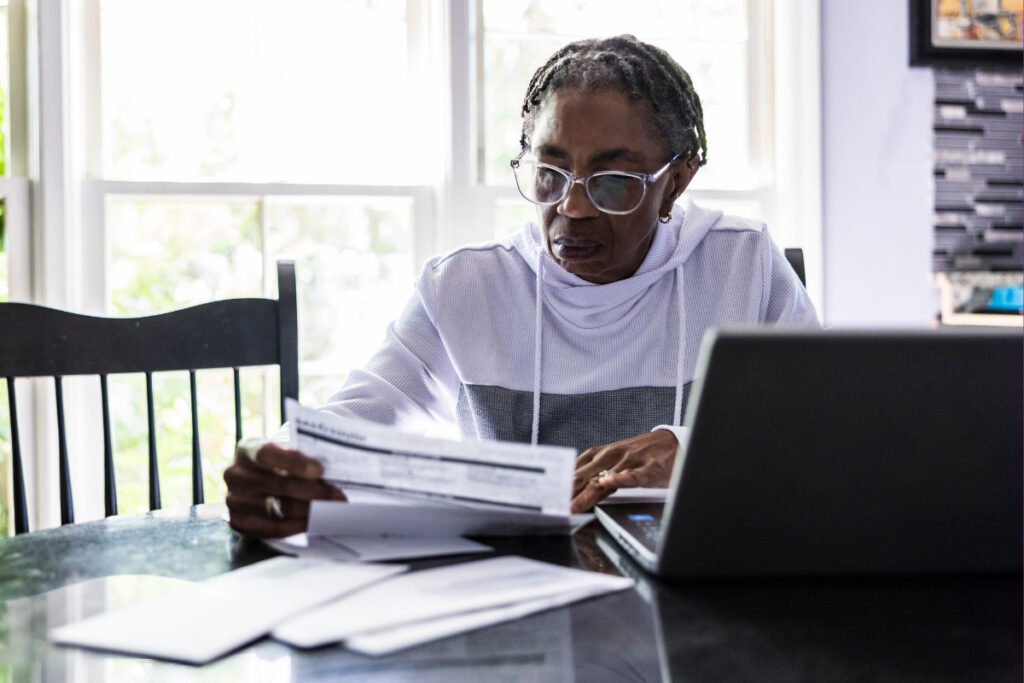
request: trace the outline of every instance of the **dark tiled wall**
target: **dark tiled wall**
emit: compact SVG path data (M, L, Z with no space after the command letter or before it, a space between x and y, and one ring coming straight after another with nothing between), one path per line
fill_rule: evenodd
M1021 246L1022 242L1022 127L1024 123L1021 73L1002 73L935 69L934 145L935 149L935 193L933 270L938 271L971 270L1020 270L1022 266Z

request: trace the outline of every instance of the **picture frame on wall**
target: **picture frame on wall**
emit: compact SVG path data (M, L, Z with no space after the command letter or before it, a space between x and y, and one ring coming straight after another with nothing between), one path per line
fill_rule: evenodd
M910 64L914 66L936 66L970 68L1022 68L1022 19L1024 0L908 0L910 25Z

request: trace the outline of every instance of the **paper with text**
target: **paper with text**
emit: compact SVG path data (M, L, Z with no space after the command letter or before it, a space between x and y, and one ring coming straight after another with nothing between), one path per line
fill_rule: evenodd
M459 504L479 504L548 515L568 515L576 453L570 448L483 440L457 441L405 433L393 428L305 408L292 399L285 403L292 447L320 461L325 469L324 478L343 489L353 486Z

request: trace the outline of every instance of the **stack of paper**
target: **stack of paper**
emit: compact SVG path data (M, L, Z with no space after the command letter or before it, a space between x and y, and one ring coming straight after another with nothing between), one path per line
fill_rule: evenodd
M341 641L350 649L370 655L384 654L452 635L513 619L601 594L626 589L633 585L633 580L558 566L520 557L500 557L405 574L295 617L274 628L272 637L298 647L308 648Z
M493 549L486 545L457 536L438 537L434 536L369 536L364 529L359 535L340 536L336 535L311 535L304 533L280 539L268 539L263 542L281 553L308 558L325 559L348 562L371 562L467 554L490 553Z
M296 554L365 561L487 551L487 547L467 541L456 543L452 539L462 536L569 534L592 519L592 515L571 515L569 510L576 453L573 449L491 441L457 441L406 434L385 426L308 409L289 399L286 406L293 447L324 464L324 479L345 490L350 502L316 501L311 504L308 537L297 537L272 543L279 550Z
M49 630L51 642L202 665L270 632L279 640L304 648L342 641L348 649L377 656L633 586L632 580L563 567L519 557L502 557L404 574L405 566L340 563L281 557L236 570L184 588L156 600L95 616Z

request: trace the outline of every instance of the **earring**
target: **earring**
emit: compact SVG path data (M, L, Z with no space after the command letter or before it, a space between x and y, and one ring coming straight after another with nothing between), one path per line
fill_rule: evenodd
M659 217L659 222L663 224L667 224L671 219L672 217L671 213L669 213L664 216Z

